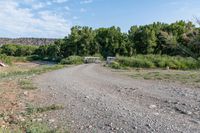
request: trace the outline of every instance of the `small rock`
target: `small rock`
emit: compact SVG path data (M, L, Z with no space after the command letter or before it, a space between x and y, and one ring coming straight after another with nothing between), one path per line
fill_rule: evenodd
M152 114L154 114L154 115L158 116L160 114L156 112Z
M186 103L182 103L183 106L186 106Z
M110 125L111 128L113 125L113 123L108 124Z
M121 92L121 90L116 90L119 92Z
M92 128L92 125L89 125L88 128Z
M167 103L171 103L171 101L170 100L166 100L163 102Z
M173 103L175 104L179 104L179 102L177 101L175 102Z
M110 124L105 124L106 126L111 127L113 126L113 123L108 123Z
M86 99L90 98L88 97L90 96L85 96Z
M156 108L158 106L154 105L150 105L149 108L152 109Z
M54 128L55 129L57 129L59 127L55 125Z
M119 128L117 127L114 129L119 130Z
M130 88L130 90L137 90L137 88Z
M144 125L150 129L152 127L148 124Z
M187 96L187 94L182 94L182 96Z
M2 128L5 128L7 126L5 125L1 125Z
M137 129L137 127L135 126L133 126L133 129Z
M24 120L26 119L21 116L19 116L18 119L22 122L26 121Z
M186 114L191 115L192 113L193 112L187 111L186 110Z
M40 122L43 120L40 118L38 118L37 121Z
M20 121L23 122L26 120L23 118L21 118Z
M124 106L123 109L123 110L127 110Z
M177 107L175 107L175 111L179 112L179 113L187 115L191 115L193 113L189 111L186 111Z
M23 93L26 97L28 95L28 91L26 91Z
M2 62L0 60L0 67L6 67L6 65Z
M198 112L194 112L195 115L198 115L200 113Z
M56 121L54 119L50 119L49 121L50 123L54 123Z
M81 125L80 130L83 130L85 128L82 126Z

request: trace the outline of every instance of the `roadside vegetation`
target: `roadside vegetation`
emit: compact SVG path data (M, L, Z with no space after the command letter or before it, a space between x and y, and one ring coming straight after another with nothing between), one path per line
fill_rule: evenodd
M21 58L19 59L27 58L30 60L42 60L60 62L66 64L78 64L82 63L81 58L85 56L90 56L99 55L105 58L108 56L120 56L118 63L122 65L128 65L136 67L164 67L168 66L175 69L192 69L200 66L195 62L199 61L200 51L200 29L191 22L177 21L177 22L169 24L159 22L147 25L139 26L132 26L128 32L129 33L123 33L119 27L116 27L93 29L90 27L84 26L86 27L75 26L71 28L71 33L63 39L58 40L53 44L41 46L29 46L9 44L10 45L3 45L0 49L0 55L1 53L0 59L6 62L10 62L8 58L4 55L11 56L17 56ZM183 61L184 59L189 61ZM133 65L134 62L137 65ZM192 57L193 59L187 58ZM194 59L198 61L194 61Z
M25 132L30 133L39 133L37 132L46 133L55 132L62 133L67 131L61 128L50 128L46 122L38 120L40 119L37 117L48 111L51 111L63 109L62 105L51 105L47 107L28 106L32 103L31 96L38 97L34 95L34 91L38 88L32 83L32 79L37 75L50 71L59 69L65 67L64 65L50 64L46 64L42 62L34 63L26 61L24 63L20 58L20 62L16 62L11 59L11 65L8 67L0 68L0 98L1 96L0 105L0 132L8 132L21 133ZM15 58L13 57L8 57L4 56L7 58Z
M83 64L84 60L83 57L77 56L69 56L69 57L62 59L60 63L63 64L69 64L67 65L76 64Z
M135 55L137 56L127 57L117 57L116 62L112 63L110 66L113 68L118 68L116 69L129 67L138 68L166 68L168 67L170 69L196 69L200 68L200 62L190 57L171 56L164 55Z
M150 69L134 68L130 68L132 69L116 70L115 71L120 73L123 74L127 75L135 79L146 80L159 81L172 82L187 85L198 88L200 87L200 71L198 70L175 70L157 69Z

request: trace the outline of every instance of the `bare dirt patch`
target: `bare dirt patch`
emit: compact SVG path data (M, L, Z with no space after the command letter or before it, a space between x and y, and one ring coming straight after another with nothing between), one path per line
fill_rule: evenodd
M41 107L35 106L34 108L32 105L33 102L43 96L42 94L38 95L37 90L37 89L32 82L32 78L37 75L46 72L62 68L64 66L58 65L53 65L53 63L45 62L18 62L10 66L0 69L0 132L36 132L34 131L41 132L48 132L57 131L57 129L49 129L49 127L42 121L43 117L45 117L42 113L49 110L57 110L61 108L61 106L56 105Z

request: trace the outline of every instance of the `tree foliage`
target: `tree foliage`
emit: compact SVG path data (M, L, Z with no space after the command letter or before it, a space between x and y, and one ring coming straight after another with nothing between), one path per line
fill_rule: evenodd
M75 26L71 28L71 33L64 38L55 42L54 44L42 46L36 49L31 47L7 45L3 45L1 52L8 55L19 56L34 54L36 54L42 57L48 57L55 60L62 59L71 56L86 56L90 55L92 56L98 54L102 55L103 57L120 55L123 56L132 56L138 54L155 54L175 56L177 55L182 56L191 56L190 53L194 53L195 57L200 55L200 29L191 22L177 21L177 22L169 24L159 22L147 25L139 26L132 26L128 32L129 33L123 33L119 27L116 27L93 29L90 27L85 26L83 27L79 26Z

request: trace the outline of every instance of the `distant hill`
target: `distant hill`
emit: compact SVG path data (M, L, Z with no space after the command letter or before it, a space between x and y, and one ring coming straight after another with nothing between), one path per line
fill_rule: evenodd
M0 38L0 45L11 44L27 45L38 45L36 46L44 45L48 45L53 43L57 40L59 39L44 38Z

